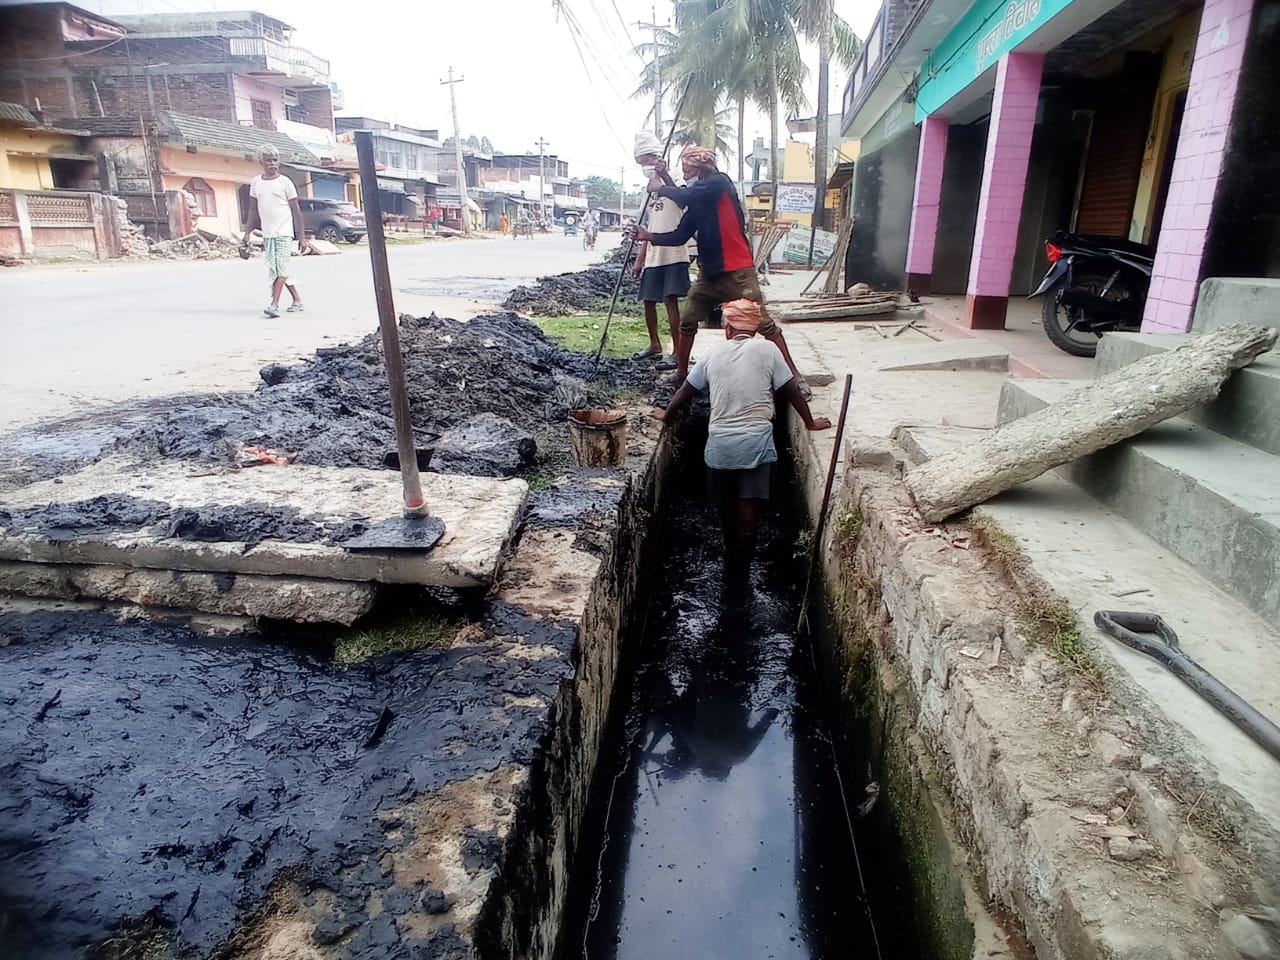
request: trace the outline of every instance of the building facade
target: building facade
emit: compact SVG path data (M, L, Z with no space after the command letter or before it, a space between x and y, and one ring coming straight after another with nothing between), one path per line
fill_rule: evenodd
M321 157L332 154L334 105L340 96L330 80L328 61L290 42L291 26L259 12L173 13L106 18L66 3L0 6L0 34L6 34L21 56L0 61L0 98L58 118L106 117L155 118L162 110L287 133Z
M1143 323L1146 330L1188 330L1200 279L1209 276L1277 276L1280 272L1280 147L1276 99L1280 4L1277 0L1208 0L1193 4L1156 0L889 0L883 6L845 89L843 134L863 141L850 200L855 221L847 276L881 287L966 295L965 321L972 327L1003 327L1008 297L1030 294L1045 269L1043 241L1060 229L1122 238L1151 246L1156 262Z

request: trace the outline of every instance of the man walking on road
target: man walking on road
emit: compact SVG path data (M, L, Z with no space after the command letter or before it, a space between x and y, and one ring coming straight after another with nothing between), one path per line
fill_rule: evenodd
M735 188L729 177L717 170L714 150L691 145L683 150L681 160L687 187L676 187L664 162L658 161L650 190L659 196L669 198L686 210L678 226L672 231L657 234L638 226L637 239L660 246L684 246L696 233L700 271L699 278L692 286L681 319L681 336L677 351L677 383L688 375L689 359L696 331L715 307L732 300L745 299L761 305L759 333L776 346L802 393L811 393L795 366L781 331L763 308L763 299L756 272L753 253L746 232L744 214Z
M304 306L296 286L289 282L293 240L298 240L300 254L305 254L308 248L296 187L291 180L280 173L280 156L275 146L266 145L258 152L264 173L253 178L249 190L250 200L247 229L243 244L247 247L249 233L256 229L261 229L269 278L271 282L271 301L263 312L270 318L279 317L279 302L282 291L287 286L293 302L287 309L291 313L304 311Z
M664 421L693 397L695 391L710 393L710 425L704 457L708 470L709 490L721 509L726 543L726 572L731 576L745 574L753 552L759 519L770 494L772 467L778 456L773 438L774 393L786 400L800 416L809 431L830 429L828 417L814 417L797 381L775 344L755 336L763 324L763 311L758 301L737 299L723 305L726 343L713 350L694 370L675 393L665 411L655 410L654 415Z

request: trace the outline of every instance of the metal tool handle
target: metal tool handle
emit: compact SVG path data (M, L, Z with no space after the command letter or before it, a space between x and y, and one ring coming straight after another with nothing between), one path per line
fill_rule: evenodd
M1128 646L1157 660L1276 759L1280 761L1280 727L1215 677L1180 648L1176 633L1159 615L1139 612L1097 611L1093 620L1100 630ZM1153 634L1161 638L1157 641L1143 634Z
M404 369L392 293L378 190L372 132L358 131L355 136L374 285L386 369L390 389L402 479L404 511L406 515L426 515L428 511L421 485Z

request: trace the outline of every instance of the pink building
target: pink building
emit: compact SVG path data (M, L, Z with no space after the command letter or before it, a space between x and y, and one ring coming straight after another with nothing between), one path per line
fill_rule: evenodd
M1108 237L1155 261L1151 279L1099 281L1097 295L1121 303L1149 331L1180 332L1189 328L1200 282L1208 276L1280 276L1280 71L1280 5L1274 0L1211 0L1189 4L1094 0L937 0L886 0L845 90L843 135L863 141L851 202L855 223L847 275L880 287L965 296L965 323L976 328L1002 328L1009 299L1033 293L1048 267L1045 242L1059 231Z

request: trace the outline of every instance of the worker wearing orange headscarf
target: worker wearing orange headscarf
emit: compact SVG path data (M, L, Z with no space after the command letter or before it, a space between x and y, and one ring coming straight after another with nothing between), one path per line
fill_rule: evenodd
M669 198L686 209L683 218L673 231L655 234L640 227L636 238L660 246L685 245L696 233L699 253L699 279L692 285L681 318L681 335L677 355L677 379L682 380L687 376L694 335L716 306L743 298L761 305L759 334L776 345L802 393L810 393L794 364L781 331L765 311L750 242L746 234L745 219L737 192L730 178L716 168L715 151L699 146L688 146L680 154L687 187L676 186L663 162L658 164L650 188L656 195Z

